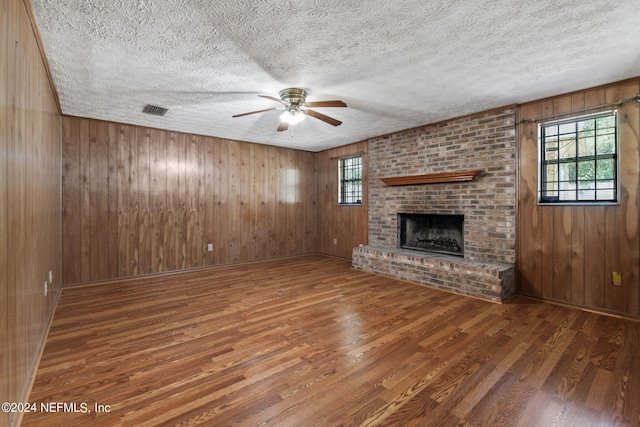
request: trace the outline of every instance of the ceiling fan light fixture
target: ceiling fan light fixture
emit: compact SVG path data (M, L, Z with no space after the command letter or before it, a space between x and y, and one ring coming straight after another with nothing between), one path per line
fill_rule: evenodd
M307 115L303 111L299 110L295 111L290 110L286 110L280 117L281 121L286 123L290 125L294 125L299 123L305 119Z

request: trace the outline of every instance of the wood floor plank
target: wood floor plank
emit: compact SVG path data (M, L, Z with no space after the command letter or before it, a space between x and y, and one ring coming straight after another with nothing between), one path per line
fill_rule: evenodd
M348 260L316 255L280 259L87 286L63 288L29 401L33 403L65 402L68 410L86 404L91 413L66 411L25 413L22 425L127 426L182 425L298 426L377 425L419 426L550 425L638 425L640 411L640 323L518 297L498 305L352 269Z

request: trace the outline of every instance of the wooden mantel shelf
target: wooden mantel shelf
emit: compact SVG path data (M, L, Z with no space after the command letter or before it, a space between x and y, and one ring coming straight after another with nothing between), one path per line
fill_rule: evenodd
M456 182L473 181L482 171L480 170L474 170L470 171L427 174L421 175L404 176L383 178L380 179L387 185L392 186L423 184Z

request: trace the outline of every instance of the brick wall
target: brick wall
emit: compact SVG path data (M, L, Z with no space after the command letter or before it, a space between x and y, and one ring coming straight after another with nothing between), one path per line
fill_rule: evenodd
M465 216L465 258L471 260L482 260L515 263L515 219L516 189L515 158L516 137L515 128L515 108L496 110L402 132L369 140L369 244L373 246L393 248L397 247L397 213L420 213L461 214ZM386 186L379 178L388 177L471 170L481 169L483 173L473 182L432 184L401 186Z

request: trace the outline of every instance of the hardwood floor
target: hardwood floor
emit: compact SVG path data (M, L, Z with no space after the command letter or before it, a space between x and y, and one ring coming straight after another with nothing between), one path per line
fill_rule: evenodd
M501 306L351 269L349 261L321 256L305 256L104 285L63 289L29 401L36 404L39 411L25 414L22 425L73 426L215 425L278 426L398 425L403 426L547 426L552 425L579 426L638 425L640 420L640 323L517 297ZM56 413L43 413L41 403L63 402ZM95 404L104 405L103 412L95 412Z

